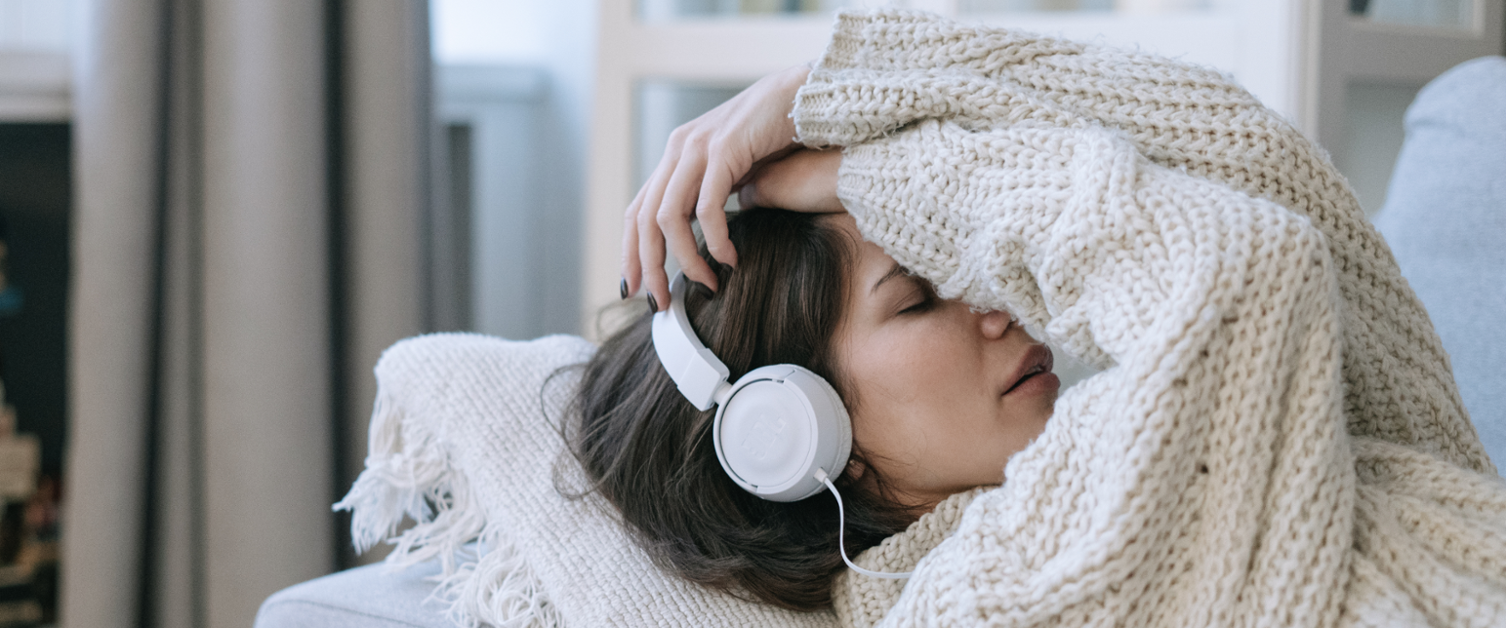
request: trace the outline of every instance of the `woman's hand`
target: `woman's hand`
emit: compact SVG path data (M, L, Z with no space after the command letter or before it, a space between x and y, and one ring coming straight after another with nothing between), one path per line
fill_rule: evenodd
M710 254L721 263L736 265L736 252L727 237L726 219L723 209L727 197L761 160L775 159L798 147L790 114L797 91L807 78L810 68L799 66L767 76L710 112L676 129L671 135L663 158L625 212L622 271L624 296L646 287L659 309L669 304L668 281L664 268L666 249L675 256L687 277L716 290L716 275L698 254L690 222L699 220Z
M774 207L794 211L814 213L839 213L847 211L837 196L837 182L842 154L841 148L823 150L799 150L780 159L759 167L753 173L749 182L742 187L739 193L739 204L743 207Z

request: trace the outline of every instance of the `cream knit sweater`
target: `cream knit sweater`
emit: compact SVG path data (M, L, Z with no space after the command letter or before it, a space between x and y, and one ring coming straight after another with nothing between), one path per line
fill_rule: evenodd
M906 566L877 556L925 555L904 590L869 578L843 577L836 593L838 616L854 625L970 625L1283 626L1506 625L1506 485L1494 474L1456 392L1446 357L1423 309L1324 153L1247 93L1213 72L1150 57L1009 32L968 27L924 14L891 11L841 15L830 47L797 99L794 115L800 141L811 146L845 146L838 193L866 236L903 264L934 282L943 296L1016 313L1045 332L1052 343L1107 370L1064 393L1045 432L1006 466L1006 485L925 520L862 557L890 568Z

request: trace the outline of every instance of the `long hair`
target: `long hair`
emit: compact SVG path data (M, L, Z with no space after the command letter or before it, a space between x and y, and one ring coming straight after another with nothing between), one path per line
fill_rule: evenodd
M743 491L720 468L710 436L715 410L700 412L681 396L658 360L651 341L651 317L645 312L609 338L585 367L576 407L580 423L570 438L572 451L602 495L619 509L629 532L660 567L697 583L796 610L815 610L830 606L832 577L844 567L838 552L838 516L836 503L828 492L793 503L770 502ZM740 256L736 269L715 262L702 245L701 254L716 271L720 290L714 294L693 282L684 302L697 336L729 367L733 381L752 369L769 364L800 364L826 379L851 406L850 388L834 360L833 345L846 301L846 287L857 244L822 216L767 209L740 212L729 219L729 235ZM846 499L847 551L853 555L904 529L910 520L906 510L882 497L882 490L863 490L845 473L834 481Z

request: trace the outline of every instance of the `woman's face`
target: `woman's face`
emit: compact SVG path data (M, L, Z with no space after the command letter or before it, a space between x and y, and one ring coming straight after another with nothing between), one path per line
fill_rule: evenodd
M952 494L978 486L1002 483L1006 461L1044 431L1061 383L1051 371L1051 351L1030 337L1006 312L977 313L961 302L939 300L926 281L908 274L877 245L863 240L849 214L831 217L857 242L856 269L850 276L846 311L837 334L835 352L839 367L846 376L855 447L901 501L929 508Z

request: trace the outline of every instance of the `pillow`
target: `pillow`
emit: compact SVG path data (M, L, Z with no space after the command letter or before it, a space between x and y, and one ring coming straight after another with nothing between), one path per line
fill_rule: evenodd
M568 626L835 626L833 613L799 613L709 590L658 570L621 527L614 508L597 494L570 500L556 491L556 476L567 486L583 486L583 471L565 451L559 430L579 380L580 369L560 369L590 358L596 347L578 337L553 336L523 343L470 334L439 334L403 340L387 350L375 368L379 391L370 429L370 449L365 470L337 509L352 510L355 543L362 550L383 539L396 545L387 562L402 567L438 558L443 568L434 594L451 602L450 618L465 624ZM395 533L405 514L419 523L400 534Z
M1406 137L1394 169L1385 205L1374 222L1389 244L1401 271L1425 306L1449 356L1458 390L1491 460L1506 475L1506 392L1501 373L1506 370L1506 332L1501 325L1501 312L1506 309L1506 202L1506 78L1506 58L1495 56L1470 60L1442 74L1423 88L1405 115Z

